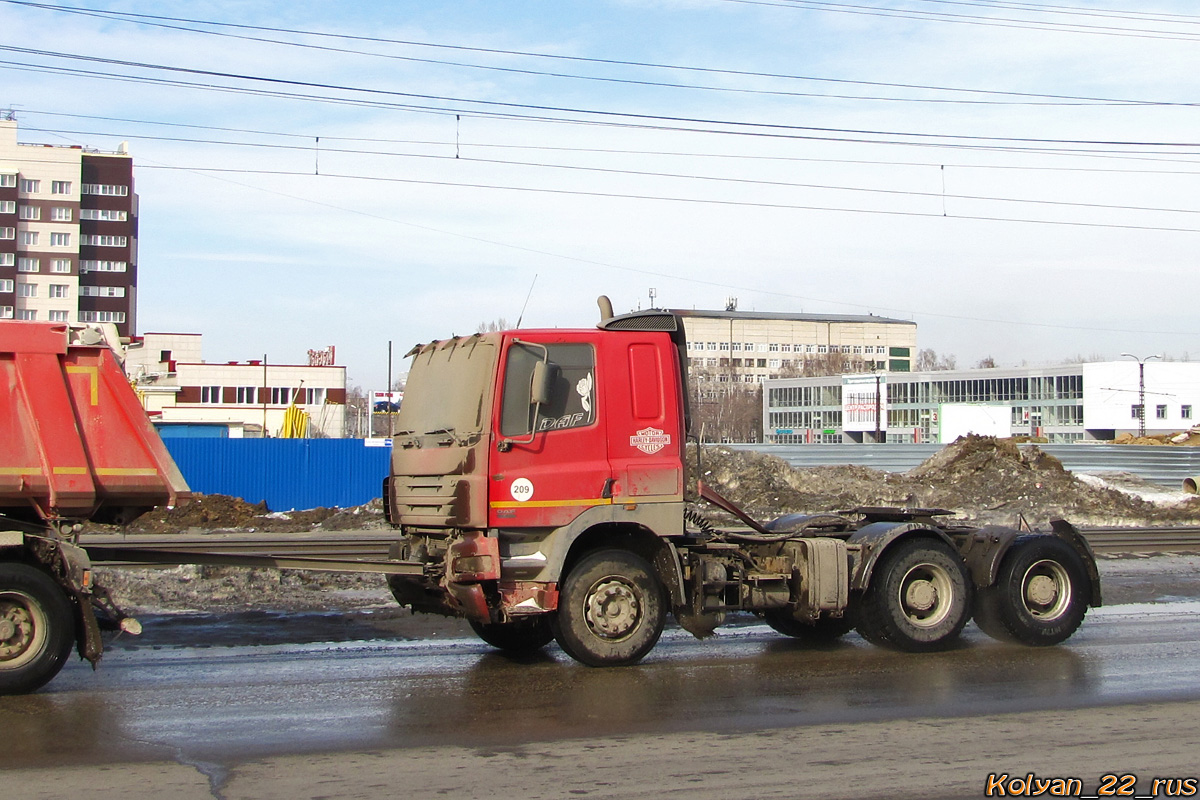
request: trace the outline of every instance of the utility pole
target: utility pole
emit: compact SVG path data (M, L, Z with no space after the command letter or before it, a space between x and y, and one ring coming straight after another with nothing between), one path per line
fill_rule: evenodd
M1122 353L1121 356L1135 359L1138 363L1139 371L1139 400L1138 409L1139 431L1139 437L1145 437L1146 433L1145 414L1146 409L1145 404L1145 381L1144 372L1145 362L1151 359L1161 359L1162 355L1152 355L1141 358L1135 355L1128 353Z
M387 401L386 405L388 424L388 437L391 438L394 433L394 424L391 399L392 393L392 369L393 361L392 352L393 342L389 339L388 344L387 387Z

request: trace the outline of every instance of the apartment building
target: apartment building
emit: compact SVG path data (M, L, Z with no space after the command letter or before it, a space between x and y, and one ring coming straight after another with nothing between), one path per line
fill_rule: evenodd
M118 152L101 152L76 146L18 143L18 124L11 114L0 120L0 319L115 323L122 337L136 333L137 237L137 197L133 190L133 161L123 146Z

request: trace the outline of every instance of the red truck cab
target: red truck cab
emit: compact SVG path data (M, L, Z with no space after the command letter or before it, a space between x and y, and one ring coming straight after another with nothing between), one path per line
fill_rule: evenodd
M389 520L403 527L413 545L405 556L421 559L444 546L454 548L439 582L447 595L421 591L409 578L392 581L402 601L424 610L461 613L480 622L507 621L510 617L553 610L557 602L556 585L571 546L582 535L606 526L638 524L658 535L683 533L684 448L687 427L682 330L673 315L650 312L606 319L594 330L533 329L457 337L416 347L393 450L392 474L386 492ZM487 596L484 581L497 580L498 596Z

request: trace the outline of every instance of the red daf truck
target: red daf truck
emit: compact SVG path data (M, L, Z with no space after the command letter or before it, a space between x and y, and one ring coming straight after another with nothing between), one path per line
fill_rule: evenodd
M1000 526L968 527L945 520L940 509L860 508L831 513L789 514L761 525L702 484L696 490L699 498L732 513L745 525L722 530L695 512L685 493L685 457L689 428L685 331L680 317L661 310L614 316L606 298L600 298L602 320L595 329L512 330L435 341L414 348L384 493L387 516L403 535L392 555L422 569L388 579L397 602L416 611L465 616L482 640L507 651L538 649L554 639L573 658L593 666L634 664L654 648L669 614L696 637L710 635L728 612L753 612L783 635L826 641L855 629L871 643L906 651L934 651L951 645L971 618L991 636L1036 645L1054 645L1073 635L1089 607L1101 605L1100 580L1091 548L1073 526L1057 519L1048 532L1024 532Z

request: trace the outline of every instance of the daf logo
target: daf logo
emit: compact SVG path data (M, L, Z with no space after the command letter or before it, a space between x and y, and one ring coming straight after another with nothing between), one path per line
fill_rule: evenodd
M671 436L658 428L649 427L640 431L630 437L630 445L647 454L655 454L671 443Z

